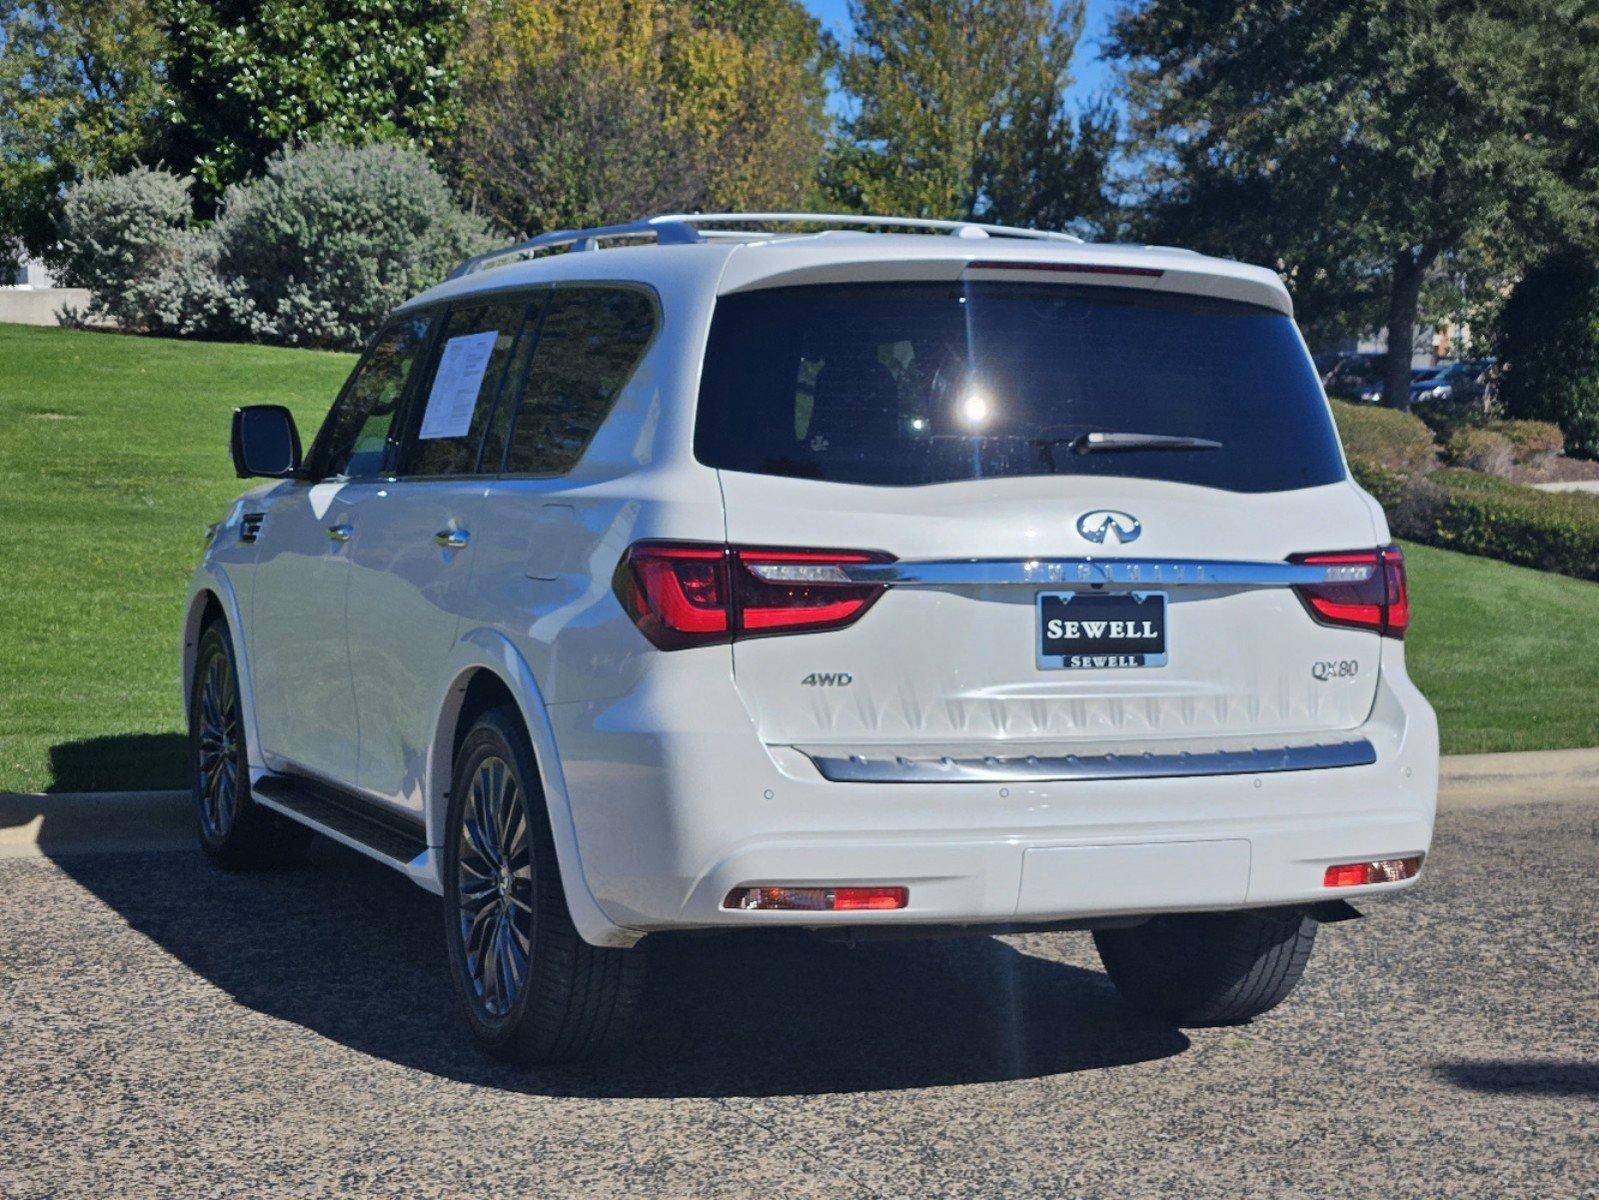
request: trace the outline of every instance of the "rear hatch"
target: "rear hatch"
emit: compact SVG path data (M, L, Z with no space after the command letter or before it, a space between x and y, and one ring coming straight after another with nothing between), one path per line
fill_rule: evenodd
M733 648L736 684L765 741L844 754L868 747L915 756L1070 752L1091 747L1181 751L1221 744L1280 745L1319 741L1364 723L1375 699L1379 629L1321 623L1287 581L1295 554L1373 549L1373 520L1347 476L1313 368L1286 313L1233 301L1059 280L1013 270L950 281L810 285L757 290L720 298L708 347L696 434L696 457L721 471L729 543L741 547L864 551L893 565L846 565L856 577L889 582L846 627L738 639ZM780 568L754 566L781 584Z

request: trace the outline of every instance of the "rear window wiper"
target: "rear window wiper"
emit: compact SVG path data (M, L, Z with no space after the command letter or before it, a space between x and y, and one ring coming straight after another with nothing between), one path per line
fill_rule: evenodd
M1131 432L1115 432L1093 431L1070 436L1033 439L1032 444L1038 448L1051 470L1055 469L1054 448L1062 445L1077 454L1087 454L1155 450L1218 450L1223 448L1222 442L1204 438Z

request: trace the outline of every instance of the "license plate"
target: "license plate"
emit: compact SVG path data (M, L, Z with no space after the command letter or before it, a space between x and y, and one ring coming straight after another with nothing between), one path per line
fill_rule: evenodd
M1038 666L1043 669L1101 669L1163 666L1167 663L1166 594L1158 592L1046 592L1038 595Z

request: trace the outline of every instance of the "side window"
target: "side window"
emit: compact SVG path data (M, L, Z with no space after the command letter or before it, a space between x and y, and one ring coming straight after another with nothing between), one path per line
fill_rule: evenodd
M653 301L639 289L581 286L555 289L548 300L525 387L510 435L505 467L507 473L560 474L572 468L635 369L657 326Z
M360 476L381 472L385 467L392 428L414 366L426 342L431 320L426 315L399 319L382 332L358 367L328 416L316 444L314 473L321 478L343 475Z
M417 406L421 415L412 421L398 471L404 476L470 475L478 470L479 448L496 408L528 303L525 298L457 306L452 309L432 357L429 374ZM498 470L497 458L484 469Z

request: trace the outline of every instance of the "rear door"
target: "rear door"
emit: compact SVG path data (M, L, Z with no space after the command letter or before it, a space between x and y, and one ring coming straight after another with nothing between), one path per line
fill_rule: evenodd
M399 808L421 815L427 751L441 694L441 673L469 593L488 473L498 468L497 454L484 464L482 451L507 379L519 375L519 344L531 305L527 296L498 297L488 301L456 303L446 314L414 393L393 475L360 483L348 498L354 511L347 623L351 675L360 730L359 787Z
M695 453L721 470L730 542L741 545L877 551L895 557L899 579L856 623L833 632L739 639L733 648L737 685L768 743L905 746L917 753L1013 744L1188 743L1236 736L1316 736L1361 725L1373 705L1379 642L1376 631L1318 624L1281 575L1291 554L1371 548L1375 529L1362 499L1349 483L1315 373L1289 317L1257 306L1145 290L967 279L961 282L768 289L721 298L708 347Z

